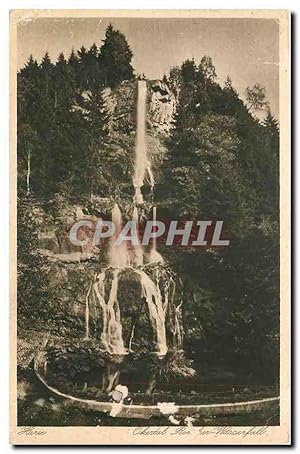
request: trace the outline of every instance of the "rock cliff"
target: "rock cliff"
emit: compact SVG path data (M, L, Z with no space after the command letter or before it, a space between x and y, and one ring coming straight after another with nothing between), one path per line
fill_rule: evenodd
M148 93L147 94L147 124L148 132L152 135L169 135L173 122L176 105L176 101L175 96L169 88L166 83L159 80L151 80L147 82ZM103 91L110 120L110 128L111 134L117 131L121 131L125 133L135 133L136 100L137 94L137 81L125 81L113 91L108 88Z

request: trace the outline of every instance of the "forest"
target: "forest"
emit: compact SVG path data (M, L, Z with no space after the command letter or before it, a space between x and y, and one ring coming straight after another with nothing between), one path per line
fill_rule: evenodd
M151 114L147 121L148 146L155 178L155 186L145 199L145 217L149 216L149 206L155 204L159 217L169 219L214 219L224 221L230 240L230 246L218 249L176 248L161 247L161 253L180 280L183 301L184 349L202 371L212 364L233 369L249 382L272 384L279 381L279 125L268 104L264 87L257 83L252 87L245 87L245 94L238 94L229 75L225 82L219 81L212 59L205 55L196 60L187 60L164 76L161 83L172 96L175 106L171 124L167 131L154 130ZM52 331L59 336L72 337L78 325L78 317L70 310L66 313L66 300L79 304L86 289L84 270L74 264L65 265L69 273L64 286L60 284L52 265L40 251L41 231L50 225L56 236L62 237L72 212L78 207L91 216L109 216L111 207L117 199L127 218L133 195L132 176L136 123L136 85L138 80L145 79L150 93L151 83L144 74L137 74L132 65L133 54L125 36L109 24L103 42L71 51L70 55L60 54L54 63L47 52L39 63L31 55L17 76L18 256L18 334L32 344L40 332ZM90 270L104 260L101 254L91 264L81 265Z

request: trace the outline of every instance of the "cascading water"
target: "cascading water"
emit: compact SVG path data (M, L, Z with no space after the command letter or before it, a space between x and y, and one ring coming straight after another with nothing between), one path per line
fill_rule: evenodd
M105 271L99 274L96 278L93 286L94 294L102 311L103 324L101 338L104 347L109 353L114 354L123 355L127 353L126 348L125 350L122 334L122 328L118 298L118 294L119 268L114 269L108 300L106 303L105 298L105 285L106 275Z
M115 230L114 234L111 238L110 244L109 259L109 264L114 268L122 268L130 266L130 258L126 241L123 241L120 245L116 245L115 243L122 229L122 214L117 204L115 204L112 213L112 222L115 226Z
M149 263L162 263L164 262L163 258L160 253L157 252L157 245L156 238L153 238L152 241L152 246L149 257ZM156 208L154 205L153 210L153 222L157 221L156 220Z
M148 174L149 182L152 189L154 185L154 179L149 160L147 156L146 135L146 106L147 88L146 81L142 80L138 82L138 89L137 112L137 127L135 151L135 164L133 180L133 185L135 189L135 195L134 200L137 206L143 204L143 196L141 191L147 172Z
M131 346L134 334L134 328L132 330L128 345L124 345L122 330L122 323L118 298L118 288L120 279L126 278L126 269L117 269L107 268L97 275L96 275L88 295L90 303L95 309L100 309L102 316L102 326L101 341L105 350L111 354L121 355L125 355L132 351ZM131 272L138 276L140 284L140 299L144 298L147 304L149 316L156 339L156 352L159 356L163 356L167 353L166 326L165 328L166 316L166 312L168 307L170 288L174 286L174 282L171 277L169 281L165 281L163 292L160 290L158 274L153 281L143 268L128 268ZM106 294L106 283L109 283L109 275L111 279L109 295Z
M138 237L138 245L133 246L134 250L135 266L142 266L144 262L143 254L144 256L143 248L139 239ZM132 219L134 223L135 221L137 228L137 235L139 238L139 229L138 231L139 221L138 210L136 206L135 206L133 210L133 214Z
M153 241L147 265L144 265L144 248L140 242L129 249L126 241L122 241L121 245L116 245L116 240L122 229L122 215L119 206L115 203L112 213L112 221L115 226L115 232L110 241L109 258L109 266L100 273L96 275L88 291L86 299L85 323L86 327L86 340L90 335L90 327L91 309L93 306L95 315L101 313L101 342L104 350L113 355L126 355L132 351L132 344L135 337L135 323L131 326L129 341L124 341L121 311L123 295L118 294L120 281L128 278L128 274L135 276L139 283L139 290L136 295L136 305L138 309L140 301L145 301L155 340L155 353L159 356L165 356L168 350L166 328L166 317L169 305L174 301L175 283L172 277L167 272L157 268L162 266L163 260L162 256L157 252L156 241ZM154 187L154 180L147 154L146 141L146 104L147 88L146 81L138 81L137 126L133 183L135 190L132 219L136 224L137 232L139 227L139 205L143 204L143 197L141 189L147 176L151 187ZM177 307L170 316L173 320L172 325L173 342L172 347L180 347L181 337L179 322L180 307ZM153 207L153 220L156 220L156 208Z
M146 273L142 270L135 270L140 275L141 281L142 291L142 295L146 300L148 307L151 321L156 331L157 341L157 353L159 356L163 356L167 353L166 330L165 325L166 307L163 303L162 295L158 285L156 285Z

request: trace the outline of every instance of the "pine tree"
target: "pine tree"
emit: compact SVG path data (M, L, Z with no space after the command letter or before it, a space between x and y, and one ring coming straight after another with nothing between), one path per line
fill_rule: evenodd
M173 71L175 81L180 88L177 107L176 120L168 144L168 157L163 166L164 179L156 190L163 206L168 210L168 217L182 216L199 218L222 219L230 231L231 245L227 248L209 253L190 250L188 254L177 250L173 258L171 250L167 259L179 268L188 302L185 311L187 334L194 343L196 337L201 346L199 324L219 358L226 356L223 345L226 337L226 348L230 350L232 357L244 358L250 369L259 365L262 370L278 364L278 350L276 342L278 335L278 300L279 290L278 269L278 145L277 122L270 112L267 116L263 126L253 119L242 101L232 87L231 80L227 79L223 89L217 84L215 71L207 71L211 65L207 58L208 69L203 64L194 71L192 63ZM268 353L263 352L259 345L268 345ZM258 97L259 102L265 102L264 97ZM275 359L269 360L273 350Z
M75 52L73 48L72 47L71 53L68 60L68 65L73 78L77 81L79 68L79 59Z
M181 73L183 82L186 83L193 82L195 79L196 71L196 67L194 59L190 60L187 60L182 64L181 69Z
M17 128L18 132L17 139L18 143L17 154L18 176L18 194L26 194L28 195L32 193L32 180L35 175L35 166L34 161L36 156L40 153L39 144L39 139L37 129L39 119L39 115L38 111L42 103L41 92L41 68L31 54L24 68L22 68L17 77L18 84L17 97L17 103L18 113L17 118L18 126Z
M103 80L103 76L100 67L98 56L99 52L97 47L94 42L88 51L83 45L78 52L79 60L78 71L78 75L79 85L82 90L93 90L102 86Z
M86 62L85 61L86 55L87 55L87 51L85 47L83 46L81 46L80 50L76 53L78 53L79 62L82 63ZM73 59L75 58L73 57L72 57Z
M39 66L36 60L35 60L31 54L24 68L22 68L18 74L18 88L17 92L18 104L18 121L21 120L21 116L24 115L24 120L27 121L29 116L32 120L32 116L38 107L40 92L40 87L41 71Z
M32 54L31 54L27 62L24 67L24 68L21 69L20 74L21 74L29 79L35 79L36 74L38 73L39 67L39 66L36 59L33 58Z
M103 176L105 166L106 158L104 151L105 142L108 136L108 115L106 109L105 102L103 98L101 90L97 89L92 91L89 95L88 99L85 104L85 108L87 112L87 116L86 117L89 123L91 135L92 139L90 143L86 158L86 167L85 171L86 175L86 179L89 185L89 194L92 201L94 191L98 192L104 189L101 185L103 182Z
M71 66L76 67L76 64L77 66L79 60L76 54L75 53L73 48L72 47L71 53L69 57L68 62Z
M230 76L228 75L225 81L224 86L224 90L227 91L233 91L232 80Z
M275 117L271 112L270 109L268 109L267 114L263 122L263 126L266 128L267 132L271 135L275 135L279 133L279 125L278 121Z
M51 62L48 52L46 52L42 60L40 65L41 69L41 74L43 81L44 87L46 94L46 96L49 96L49 99L53 94L52 88L52 83L54 75L54 66Z
M200 72L203 74L205 82L205 86L206 88L208 83L212 84L215 80L217 76L216 73L215 66L213 65L212 58L207 56L203 56L200 63L199 68Z
M87 78L88 88L92 90L96 90L100 88L102 84L103 80L103 75L100 66L98 55L99 54L98 49L95 43L92 44L94 45L92 45L87 53L86 61L87 71Z
M47 51L42 59L41 64L41 68L49 72L52 70L53 66L53 63L52 65L51 60L48 52Z
M61 65L65 66L67 63L67 61L66 60L63 52L61 52L58 57L58 60L56 65Z
M63 53L60 53L56 64L55 71L54 79L55 91L55 109L58 109L57 116L61 116L61 121L64 121L63 116L67 114L70 109L75 96L74 87L74 81L73 81L68 67L68 63Z
M97 58L98 54L98 48L95 42L94 42L90 48L88 52L89 55L94 57Z
M101 68L104 72L104 78L105 84L113 88L119 84L122 80L131 80L133 77L133 69L131 63L133 55L125 37L122 33L114 29L111 23L107 28L104 42L100 50L99 61Z
M97 140L103 140L107 136L108 130L107 126L108 124L108 116L106 108L104 99L101 90L96 89L91 91L88 95L88 99L85 101L84 106L85 111L87 112L85 116L89 122L92 127L93 137Z
M71 64L74 69L76 66L76 72L78 80L78 84L81 90L86 90L88 86L88 82L89 76L88 78L89 71L88 64L87 59L88 61L88 54L87 49L83 46L81 46L80 50L77 52L78 56L78 60L76 63L73 56L73 64Z

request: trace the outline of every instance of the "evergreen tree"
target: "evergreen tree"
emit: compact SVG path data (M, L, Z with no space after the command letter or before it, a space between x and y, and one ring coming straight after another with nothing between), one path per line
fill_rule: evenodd
M88 86L89 77L89 73L88 62L87 63L88 58L88 54L87 49L83 46L82 45L80 49L78 52L78 61L77 66L78 80L78 84L81 90L86 90Z
M108 128L108 115L106 109L105 102L101 90L97 89L98 90L93 90L88 94L88 98L84 104L84 108L86 112L86 117L92 127L93 135L96 139L98 136L101 140L107 136Z
M114 87L124 80L129 80L133 78L133 69L131 63L133 55L125 37L122 33L114 29L111 23L107 28L104 42L100 50L99 62L104 72L104 78L105 84L113 88Z
M85 47L83 46L81 46L80 51L79 49L78 54L79 62L84 64L85 63L85 59L87 55L87 51Z
M267 132L271 135L278 135L279 129L279 124L277 119L272 114L270 109L268 109L267 114L263 122L263 126L266 128Z
M18 122L22 122L22 121L34 123L39 104L40 93L41 83L41 73L40 68L36 60L33 59L32 54L29 59L24 68L22 68L17 77L18 81L18 87L17 96L18 104L17 102L18 114Z
M57 66L60 65L64 67L67 65L67 61L66 60L63 52L61 52L58 57L58 60L56 64Z
M20 74L21 74L28 79L35 79L39 69L39 66L36 59L33 58L32 54L31 54L27 62L24 67L24 68L21 69Z
M79 74L79 59L75 52L73 48L72 47L71 53L68 60L68 68L69 66L71 76L75 82L76 81L78 84Z
M50 57L48 52L46 52L43 57L41 63L41 68L46 69L44 70L50 71L52 67L52 65Z
M76 54L75 53L74 49L72 47L71 53L69 57L68 62L71 66L76 67L78 64L79 60Z
M197 70L194 59L191 60L187 60L182 64L181 69L181 74L183 82L184 83L194 82L196 73Z
M85 65L87 68L87 84L89 89L94 90L98 90L103 84L103 74L101 70L101 66L99 62L98 53L98 49L95 43L93 43L88 52L85 61Z
M76 93L75 88L76 84L73 77L67 62L63 53L60 53L56 65L53 80L55 87L55 101L56 117L60 119L60 121L64 122L64 116L68 114L72 107Z
M46 52L42 60L40 65L41 71L41 75L44 93L44 106L46 106L48 102L50 104L46 107L49 107L49 113L53 111L53 107L55 107L56 101L56 96L54 86L54 76L55 68L50 59L48 52Z
M98 48L96 44L95 45L95 41L90 48L88 52L88 54L96 59L98 56Z
M83 45L78 52L79 60L79 69L78 74L79 84L82 90L92 90L97 89L101 87L103 83L103 75L100 66L98 56L99 52L97 47L94 42L88 51Z
M197 348L203 351L203 332L211 350L221 359L227 356L223 347L225 343L232 356L239 359L250 372L252 368L268 364L272 380L278 373L278 335L279 331L278 314L279 277L278 248L278 135L276 131L276 120L269 114L262 125L254 119L236 93L229 78L222 89L215 81L216 75L209 58L205 58L197 69L193 61L185 62L182 66L171 71L170 77L178 88L179 96L174 127L168 143L168 158L163 167L163 178L157 190L157 196L167 211L170 218L222 219L230 232L231 246L225 249L200 253L196 250L182 251L165 251L174 268L178 270L183 281L184 293L187 299L186 314L187 337L194 343L198 342ZM269 352L274 350L274 357L270 359ZM265 98L258 97L259 102L265 102ZM258 345L265 345L266 349L260 349Z
M203 56L200 63L199 68L200 72L204 75L205 85L206 87L208 83L213 83L217 77L215 67L213 64L211 57L205 56Z
M228 91L231 91L232 89L232 80L230 76L228 75L225 81L224 85L224 89Z
M102 191L104 182L103 175L106 171L105 170L107 157L106 157L104 152L105 144L108 138L108 116L101 89L95 89L90 91L87 98L84 103L85 117L88 122L88 129L90 136L89 146L86 153L86 161L84 171L84 178L86 185L85 191L88 192L91 198L95 192L98 193Z
M19 199L18 204L18 217L17 221L18 225L17 245L18 255L18 261L17 265L18 277L17 289L18 293L18 303L17 307L18 317L18 334L20 328L27 331L33 328L33 323L35 323L35 328L39 323L41 330L45 325L45 323L49 317L48 310L50 297L47 276L45 270L45 261L38 252L38 228L36 218L36 212L40 207L40 203L32 197L24 197Z

